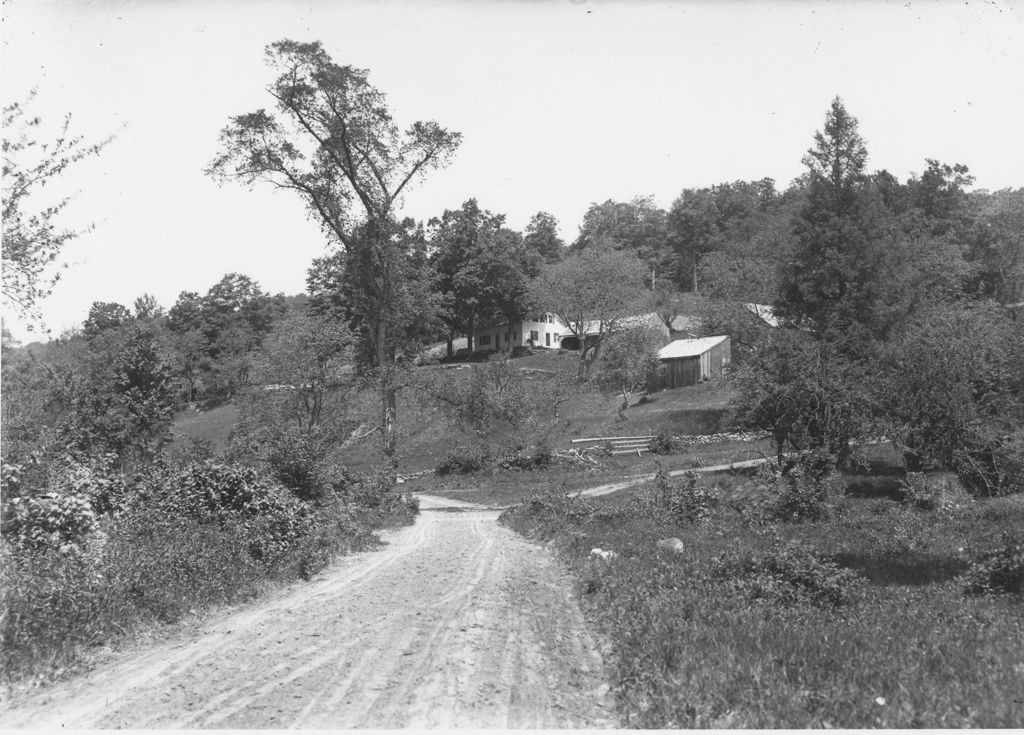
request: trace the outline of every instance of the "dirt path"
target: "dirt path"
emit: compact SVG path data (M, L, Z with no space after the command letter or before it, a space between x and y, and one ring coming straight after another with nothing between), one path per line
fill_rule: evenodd
M629 476L624 480L592 487L581 491L581 495L594 497L611 494L620 490L654 479L654 473ZM745 460L732 463L675 470L669 472L669 476L679 476L689 472L698 473L711 473L759 466L772 460L774 458L756 458L758 459Z
M147 728L197 728L598 727L615 725L612 702L601 676L601 658L569 593L571 582L548 553L496 524L497 512L459 501L421 496L422 513L413 527L386 533L387 547L346 558L313 581L238 611L211 617L197 637L129 655L87 675L24 700L0 715L0 727Z

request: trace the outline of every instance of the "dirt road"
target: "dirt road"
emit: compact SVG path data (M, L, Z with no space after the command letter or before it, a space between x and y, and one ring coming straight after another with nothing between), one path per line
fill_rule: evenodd
M601 658L570 593L570 581L548 553L496 524L497 512L457 501L421 496L423 512L413 527L386 533L387 547L347 558L314 580L242 609L210 617L199 635L125 656L92 673L29 698L0 715L0 727L149 728L196 728L599 727L616 725L611 698L601 676Z

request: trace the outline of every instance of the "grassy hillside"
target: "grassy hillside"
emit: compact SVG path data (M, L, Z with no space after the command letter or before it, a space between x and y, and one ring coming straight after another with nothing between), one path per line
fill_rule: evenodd
M223 449L239 415L238 409L234 405L228 404L203 411L191 408L181 412L176 416L172 429L173 440L169 448L170 452L174 453L187 448L194 442L208 442L213 449Z
M558 423L551 429L550 439L553 449L570 447L572 439L596 436L652 434L667 430L677 434L712 433L723 429L731 393L715 381L691 387L656 393L643 403L631 406L621 419L618 415L619 396L590 391L560 409ZM398 393L398 453L401 472L413 472L433 468L439 458L454 447L471 443L472 439L447 423L437 406L408 390ZM223 447L239 413L235 407L228 405L202 412L189 411L178 416L174 426L176 438L171 450L187 447L190 438L208 441L216 448ZM572 370L576 363L576 352L553 351L518 358L514 364L525 370L528 384L551 379L550 371ZM340 449L341 461L356 468L367 468L380 458L376 434ZM371 391L364 391L355 398L350 412L359 423L358 434L376 425L379 413L378 397ZM460 377L469 375L472 367L426 366L415 370Z

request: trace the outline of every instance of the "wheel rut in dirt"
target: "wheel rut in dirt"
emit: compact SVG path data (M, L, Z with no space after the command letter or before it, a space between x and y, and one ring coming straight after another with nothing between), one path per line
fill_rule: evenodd
M572 581L545 550L496 524L497 511L458 501L421 495L422 512L414 526L384 533L386 547L345 558L314 580L237 611L212 616L200 636L122 658L90 674L24 700L0 716L0 727L71 727L198 728L597 727L616 725L597 647L570 592Z

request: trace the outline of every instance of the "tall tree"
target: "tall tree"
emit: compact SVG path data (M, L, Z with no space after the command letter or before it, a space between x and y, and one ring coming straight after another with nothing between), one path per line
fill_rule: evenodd
M504 319L508 326L508 332L512 332L514 323L524 319L533 305L530 292L530 284L540 271L542 260L540 253L527 246L519 233L503 228L489 236L485 244L483 269L488 286L484 293L484 312ZM506 344L507 351L511 352L512 344L509 340Z
M343 323L328 316L298 314L286 317L280 321L264 343L256 361L255 371L261 383L254 392L259 399L253 402L267 413L266 423L294 424L299 430L310 431L326 427L327 433L337 439L333 429L342 419L343 403L340 399L348 395L356 383L351 373L343 369L352 362L352 335Z
M871 338L883 337L889 324L885 317L888 284L883 277L891 239L891 219L881 199L870 186L865 171L867 149L858 131L858 124L837 96L833 101L827 114L823 130L815 134L815 143L803 159L808 168L806 202L795 223L796 244L791 259L784 272L779 308L780 314L806 324L818 334L832 341L844 341L856 352Z
M2 107L3 144L2 185L2 297L21 317L27 318L29 330L42 318L37 303L49 294L61 274L51 272L51 266L59 257L65 245L84 231L61 227L61 215L71 199L67 196L46 200L45 187L63 175L69 167L85 159L99 154L111 139L92 144L84 142L84 138L70 134L70 115L66 116L55 140L44 143L33 139L42 121L38 116L32 116L25 110L35 95L34 90L25 101Z
M94 337L105 331L120 327L131 319L131 314L127 308L120 304L112 302L103 302L95 301L92 305L83 326L83 334L87 337Z
M1002 304L1014 304L1024 302L1024 188L975 193L972 197L977 211L977 218L968 239L969 244L967 256L976 271L972 285L979 295L990 298Z
M681 289L697 291L701 281L699 277L703 258L710 254L728 249L732 244L751 241L764 229L771 226L772 219L776 216L780 198L776 193L773 179L766 178L755 182L738 181L699 189L685 189L673 203L667 216L667 236L671 254L676 285Z
M148 293L145 293L135 299L133 303L134 315L138 319L152 319L165 316L165 311L154 296Z
M579 342L578 378L586 379L604 341L621 329L625 318L643 311L649 306L650 293L645 287L646 270L644 263L631 253L619 251L607 245L587 248L543 270L532 286L532 300L540 309L557 315Z
M619 249L632 253L645 264L650 286L655 287L660 279L664 280L670 273L671 258L667 245L666 212L655 205L651 197L637 197L629 202L608 200L601 204L592 204L585 214L578 239L573 243L572 249L578 251L602 242L611 242Z
M434 221L436 230L431 242L433 252L431 260L438 276L438 288L447 300L447 310L444 320L448 328L448 356L452 355L454 337L460 333L467 337L469 350L474 349L473 334L479 321L490 316L487 292L493 285L487 272L492 265L486 256L503 229L505 217L480 208L476 199L468 199L459 210L446 210L440 219Z
M542 211L532 216L524 232L524 241L527 247L539 253L545 263L552 263L557 262L565 256L565 243L558 235L558 221L554 216Z
M296 194L304 201L310 214L333 242L351 252L350 269L359 288L366 330L366 349L377 372L381 398L381 434L383 454L394 464L396 445L396 339L393 331L401 276L402 254L396 244L395 210L400 197L414 178L445 163L459 145L461 136L432 122L417 122L402 132L389 113L383 94L369 83L367 71L335 63L318 42L304 43L284 39L267 47L267 61L278 75L268 88L278 115L262 110L234 117L221 134L223 152L208 168L214 177L239 179L251 184L259 180Z

